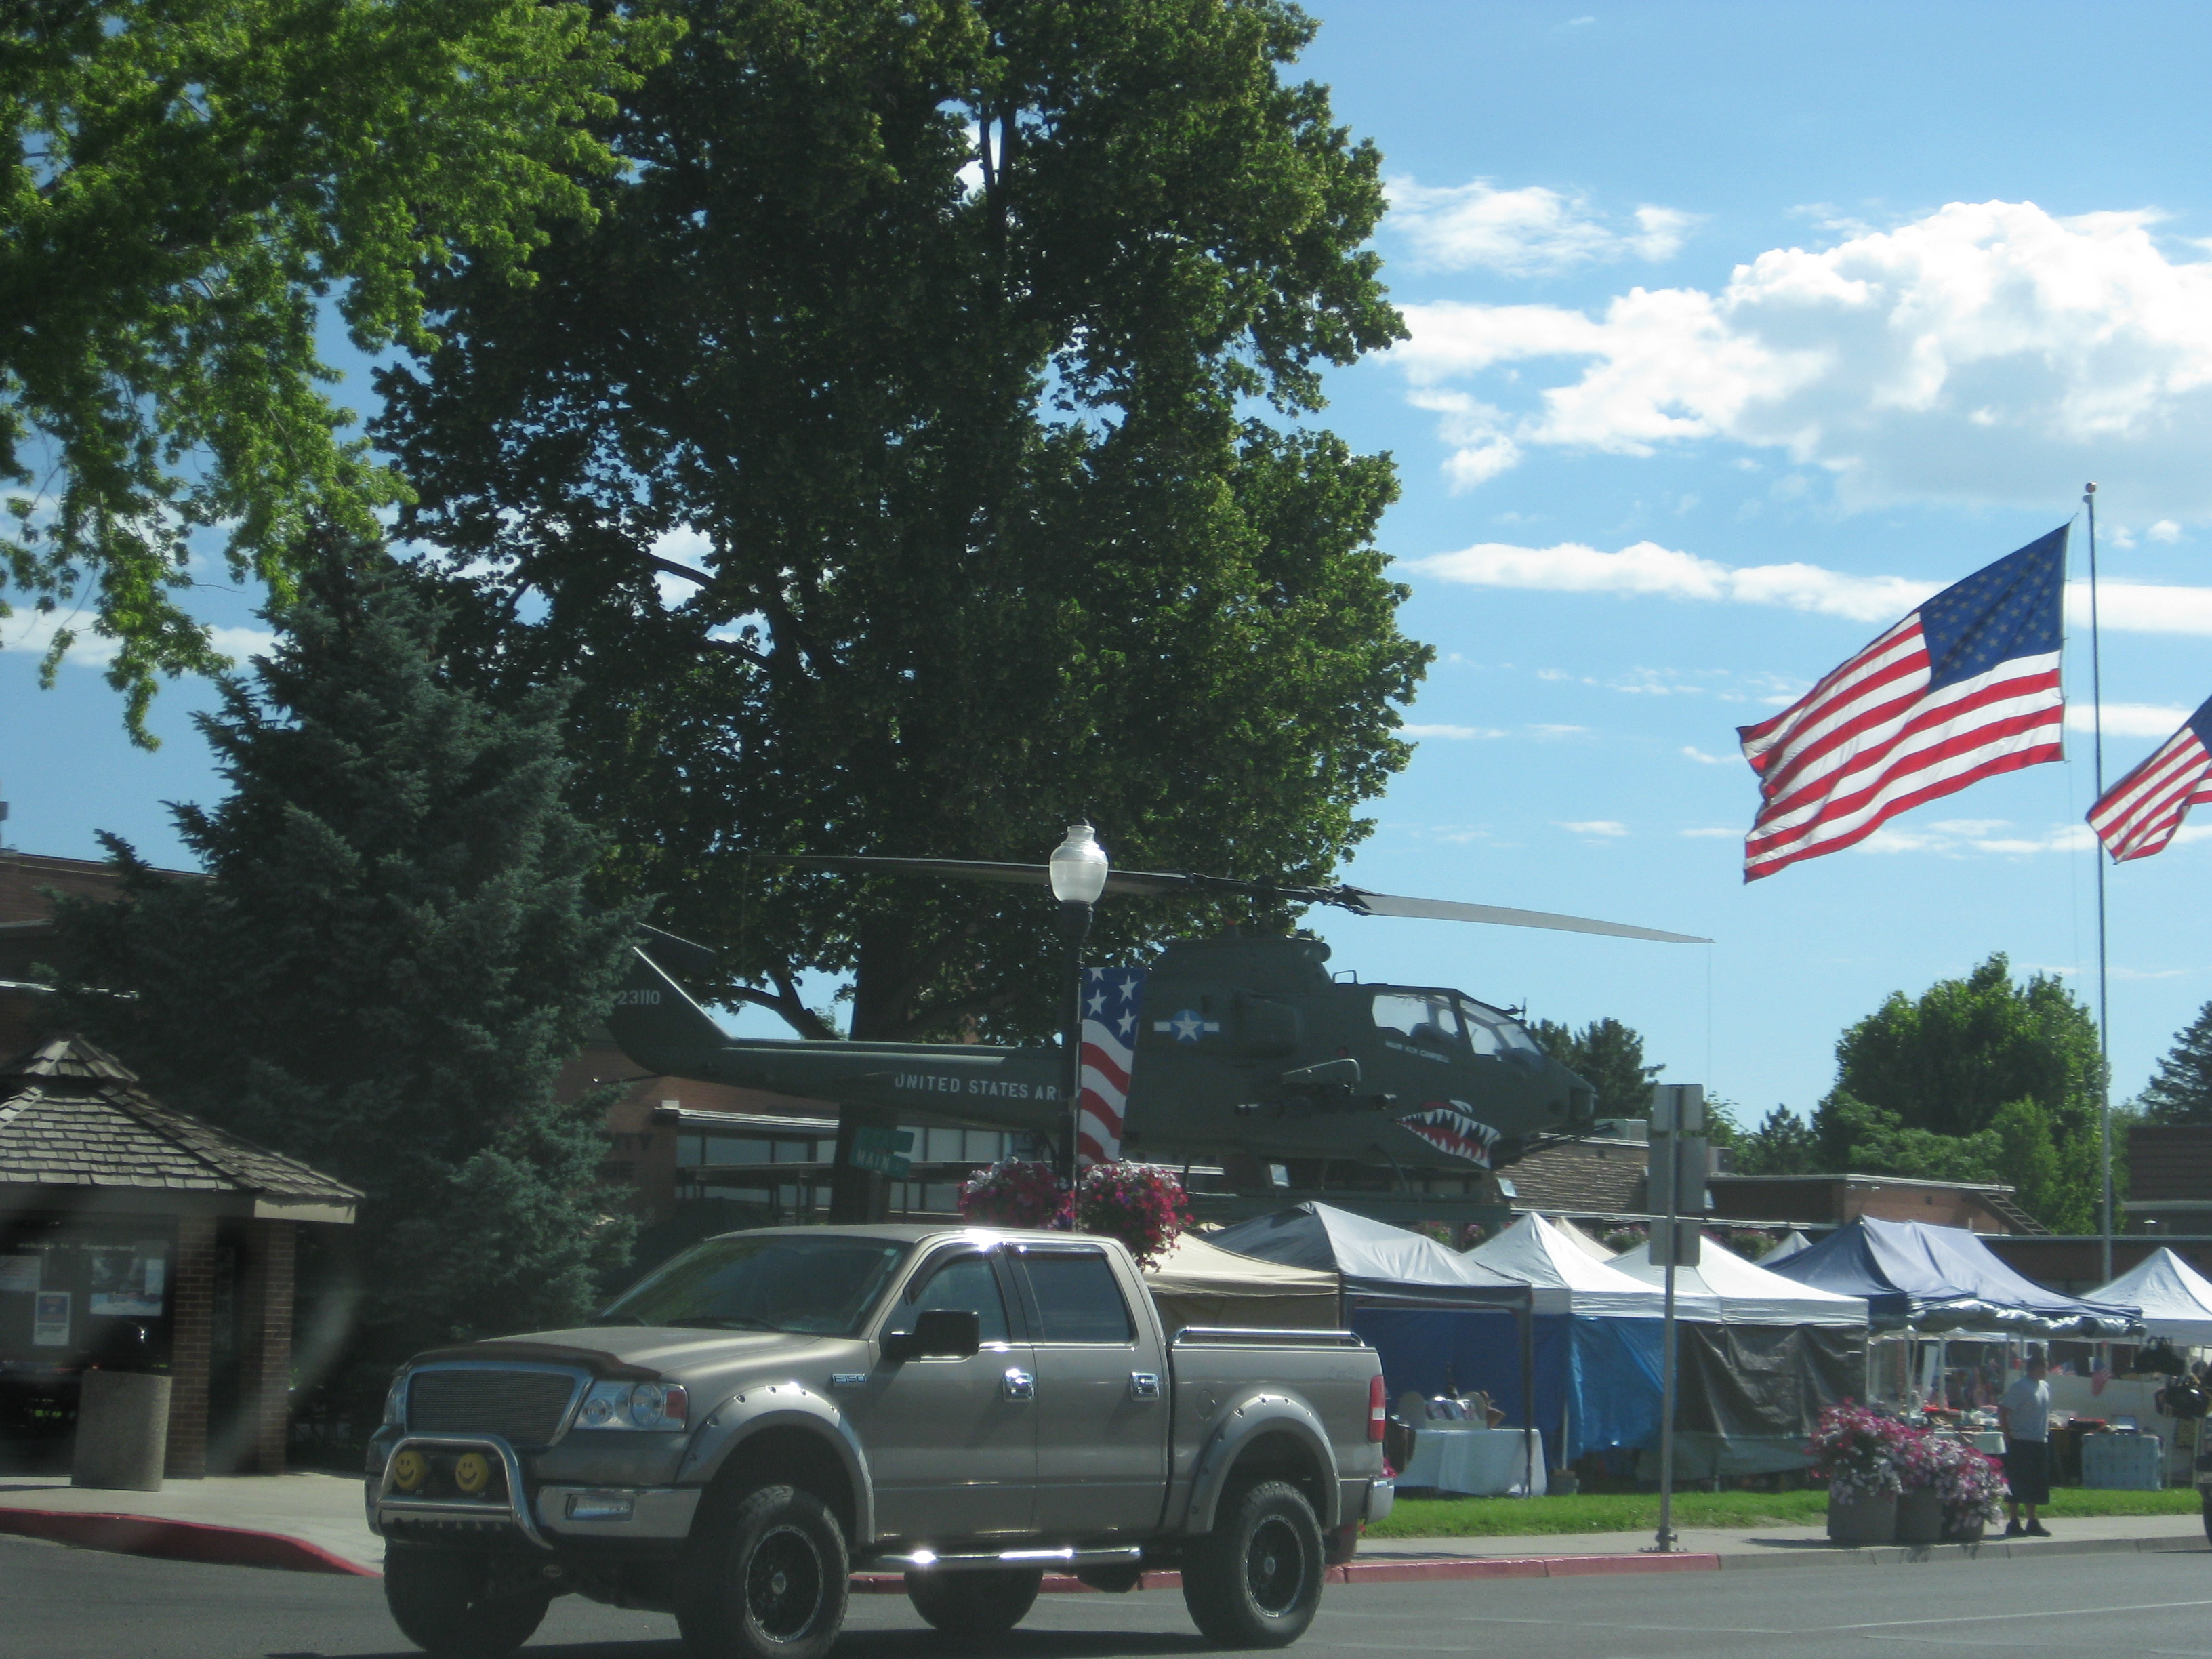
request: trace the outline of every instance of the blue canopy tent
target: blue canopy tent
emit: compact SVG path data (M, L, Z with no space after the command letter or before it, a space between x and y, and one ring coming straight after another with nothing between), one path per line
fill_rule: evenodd
M2140 1308L2074 1298L2041 1286L2010 1268L1969 1230L1861 1217L1800 1253L1766 1265L1772 1273L1808 1285L1867 1300L1870 1327L1876 1331L1936 1334L1967 1332L1999 1336L2071 1336L2100 1340L2124 1339L2142 1330Z
M1527 1401L1553 1397L1563 1369L1557 1332L1547 1348L1530 1316L1540 1294L1527 1284L1420 1235L1316 1201L1232 1225L1207 1240L1220 1248L1287 1265L1333 1270L1340 1279L1344 1322L1377 1351L1391 1399L1411 1390L1428 1398L1449 1389L1486 1391L1514 1427L1531 1425Z

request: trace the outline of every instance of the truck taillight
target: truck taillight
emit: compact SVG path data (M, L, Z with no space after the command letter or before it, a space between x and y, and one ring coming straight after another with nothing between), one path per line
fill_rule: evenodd
M1379 1373L1370 1380L1369 1400L1368 1441L1379 1443L1384 1440L1387 1423L1387 1396L1384 1379Z

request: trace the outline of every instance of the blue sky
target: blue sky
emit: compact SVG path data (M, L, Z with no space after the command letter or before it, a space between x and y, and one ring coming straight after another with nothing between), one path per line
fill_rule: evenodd
M1810 1107L1832 1082L1836 1035L1895 988L1916 991L1999 950L2094 994L2095 867L2077 825L2093 793L2087 732L2069 738L2070 757L1918 809L1863 849L1809 861L1745 889L1739 857L1755 797L1732 729L1772 712L1929 592L2067 520L2095 477L2106 562L2106 777L2144 756L2212 686L2212 261L2203 65L2212 46L2212 11L2183 7L1405 4L1328 4L1305 71L1333 86L1339 117L1382 149L1395 210L1377 240L1413 340L1333 380L1327 424L1398 459L1404 493L1382 538L1414 591L1404 623L1441 656L1408 722L1423 734L1414 764L1371 810L1379 825L1346 873L1381 890L1584 913L1716 937L1711 951L1433 924L1316 917L1343 967L1368 978L1448 984L1558 1020L1617 1015L1647 1034L1650 1058L1746 1105ZM15 802L10 845L83 856L103 826L174 858L161 801L217 793L186 716L204 694L174 687L155 717L171 742L150 757L129 750L96 669L72 663L42 696L27 650L0 651L0 793ZM2188 839L2109 876L2116 1096L2130 1094L2212 990L2212 946L2202 921L2212 843ZM2069 693L2087 716L2086 634L2075 633ZM210 619L244 626L244 601L210 589Z

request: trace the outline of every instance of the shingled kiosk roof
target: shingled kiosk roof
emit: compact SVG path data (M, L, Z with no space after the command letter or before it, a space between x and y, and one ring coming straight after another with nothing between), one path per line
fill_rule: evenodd
M140 1087L136 1075L112 1055L79 1037L63 1036L0 1067L0 1207L208 1213L349 1223L362 1194L329 1176L157 1103ZM65 1197L52 1193L57 1188L81 1189ZM25 1188L49 1189L35 1197Z

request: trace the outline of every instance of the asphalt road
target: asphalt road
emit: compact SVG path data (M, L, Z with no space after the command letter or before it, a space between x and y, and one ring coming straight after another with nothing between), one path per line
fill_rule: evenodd
M2212 1659L2212 1550L1905 1567L1825 1566L1680 1575L1334 1587L1298 1656L1497 1655L1502 1659L1660 1659L1668 1656L1879 1659L1932 1647L1954 1655L2173 1656ZM378 1581L151 1561L0 1537L0 1651L51 1659L349 1659L413 1654L386 1618ZM991 1659L1150 1659L1203 1651L1174 1592L1050 1596ZM526 1653L535 1659L681 1659L671 1619L605 1609L570 1597L559 1601ZM836 1659L889 1659L973 1651L931 1638L899 1596L859 1596Z

